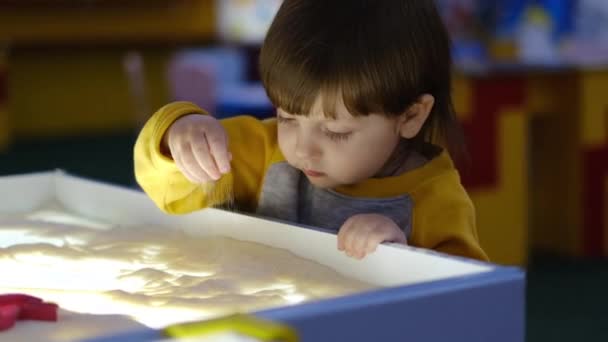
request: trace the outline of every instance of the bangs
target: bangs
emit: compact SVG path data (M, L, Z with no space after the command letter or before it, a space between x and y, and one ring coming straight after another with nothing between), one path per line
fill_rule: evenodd
M406 93L403 85L392 86L386 80L394 76L382 75L383 70L375 70L368 66L367 70L348 70L348 65L310 65L313 63L293 64L286 61L277 60L268 67L261 66L262 82L269 98L275 107L286 111L291 114L307 116L311 114L313 105L319 98L324 117L336 118L336 104L343 100L344 105L352 116L363 116L371 114L400 115L413 103L420 94L412 91Z

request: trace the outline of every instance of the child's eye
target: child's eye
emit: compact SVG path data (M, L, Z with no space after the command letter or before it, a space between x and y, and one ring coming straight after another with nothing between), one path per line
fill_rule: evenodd
M325 131L326 136L335 141L344 141L348 139L348 138L352 136L352 132L339 133L330 131Z
M295 119L291 118L289 118L278 115L277 118L277 122L280 123L284 124L287 123L291 123L295 122Z

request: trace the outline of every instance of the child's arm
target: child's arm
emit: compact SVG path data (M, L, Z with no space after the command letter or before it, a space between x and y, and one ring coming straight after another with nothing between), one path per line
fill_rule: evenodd
M190 173L187 178L170 155L165 151L161 151L162 140L170 126L181 117L191 114L207 115L204 111L192 103L184 102L176 102L163 107L150 118L140 133L134 149L135 172L137 181L159 208L168 213L184 213L224 202L233 196L236 203L245 209L252 208L257 204L257 196L271 152L276 145L276 125L262 122L253 118L241 117L221 121L227 135L229 147L232 154L231 172L212 184L199 184L202 178Z
M475 209L465 190L460 184L458 176L455 172L451 175L442 177L431 185L423 187L413 194L414 200L414 215L412 225L412 230L409 240L410 245L436 250L448 254L457 255L487 261L488 257L480 246L476 230Z

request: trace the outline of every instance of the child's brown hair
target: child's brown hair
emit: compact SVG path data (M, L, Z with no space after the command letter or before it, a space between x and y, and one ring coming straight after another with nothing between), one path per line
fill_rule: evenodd
M450 39L433 0L284 0L267 34L260 55L260 74L266 90L273 104L292 114L307 115L316 98L322 93L324 114L332 118L336 99L341 96L347 109L354 116L371 114L401 115L423 94L431 94L435 99L435 104L426 122L414 142L419 146L425 142L432 142L446 145L452 154L463 155L464 143L461 130L456 118L451 97L451 66Z

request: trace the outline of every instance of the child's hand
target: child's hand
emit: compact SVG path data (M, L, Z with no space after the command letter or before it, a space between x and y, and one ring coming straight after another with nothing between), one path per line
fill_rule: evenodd
M338 249L346 252L347 255L358 259L362 259L368 254L374 252L380 243L388 241L407 244L407 240L404 233L393 220L385 216L376 214L359 214L351 217L345 222L339 231L338 236Z
M163 146L168 149L178 168L191 183L204 183L217 180L224 174L230 172L230 161L232 157L228 149L226 132L217 119L207 115L194 114L181 117L172 124L163 138Z

